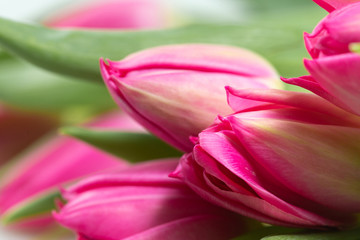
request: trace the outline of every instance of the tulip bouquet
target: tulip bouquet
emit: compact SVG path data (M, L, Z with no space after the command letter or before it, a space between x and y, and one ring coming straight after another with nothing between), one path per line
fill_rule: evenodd
M52 14L42 20L41 26L0 19L0 116L0 217L5 228L26 233L27 238L96 240L145 239L191 240L262 239L271 240L294 239L304 240L321 239L360 240L360 0L328 0L296 1L292 4L276 1L278 8L266 8L266 2L253 3L252 20L229 24L204 23L179 26L169 19L169 12L157 0L107 0L59 14ZM297 10L300 18L297 25L276 20L278 13L296 15ZM305 24L306 12L314 11L316 20L323 18L314 28L315 22ZM301 63L304 53L303 44L311 58ZM23 59L41 68L18 61L15 57ZM312 33L300 34L309 27L314 29ZM304 66L309 73L304 77Z

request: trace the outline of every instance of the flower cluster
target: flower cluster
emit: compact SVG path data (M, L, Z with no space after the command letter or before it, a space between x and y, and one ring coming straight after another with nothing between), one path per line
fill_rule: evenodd
M0 190L0 213L5 215L48 191L61 188L63 202L58 204L58 210L22 219L17 226L43 227L45 223L56 222L76 232L79 240L160 239L209 239L214 240L231 239L261 226L260 223L289 227L319 229L340 229L355 226L360 209L360 56L350 50L350 44L360 42L360 1L313 0L330 13L316 27L311 34L305 33L305 46L312 59L303 62L310 75L287 79L281 78L285 83L299 86L312 92L294 92L283 90L280 77L271 64L254 52L242 48L213 44L183 44L160 46L136 52L120 61L100 60L100 70L105 84L113 99L125 113L116 112L105 115L86 126L118 129L143 133L145 129L183 153L180 158L157 159L133 165L68 137L51 137L51 142L42 145L28 155L21 156L20 163L10 167L1 181ZM64 24L51 23L55 26L67 26L73 20L76 27L85 27L79 23L89 19L89 12L68 17ZM128 115L142 125L137 125Z

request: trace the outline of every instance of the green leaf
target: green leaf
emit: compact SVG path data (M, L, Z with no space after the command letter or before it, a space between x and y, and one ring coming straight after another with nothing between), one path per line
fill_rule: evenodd
M101 81L98 64L100 57L109 58L113 60L120 60L129 54L142 49L161 45L181 43L212 43L233 45L248 48L259 53L272 62L282 75L303 74L302 57L306 56L302 36L303 29L295 26L280 26L271 22L252 25L194 25L165 30L143 31L92 31L58 30L51 29L40 26L20 23L0 18L0 46L29 61L44 68L55 72L97 81ZM284 55L291 59L282 60Z
M40 194L36 195L30 199L22 203L6 212L6 214L2 216L1 220L5 225L12 224L35 217L45 215L49 215L52 211L56 209L55 200L58 199L58 200L62 199L60 193L58 189L52 189Z
M265 227L257 228L256 228L249 232L233 239L231 240L249 240L260 239L267 236L277 234L297 233L298 232L305 231L302 229L294 228L290 228L275 226L263 226Z
M139 162L154 159L172 157L180 157L182 153L168 145L154 136L146 133L128 132L101 131L75 127L66 127L61 129L61 133L75 137L107 152L131 162Z
M116 107L104 86L90 82L80 81L51 73L38 68L31 65L15 59L9 59L0 61L0 101L13 105L28 109L32 109L44 111L57 112L66 110L70 108L80 109L84 108L90 111L101 111Z
M7 52L0 48L0 61L7 60L9 57L10 59L10 56Z
M308 234L294 234L284 235L270 236L262 238L262 240L359 240L360 238L360 228L355 229L343 231L338 231L320 232Z

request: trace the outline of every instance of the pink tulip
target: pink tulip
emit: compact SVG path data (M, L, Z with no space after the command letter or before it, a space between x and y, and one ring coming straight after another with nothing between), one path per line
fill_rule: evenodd
M282 79L287 83L294 84L309 90L324 98L342 108L360 116L360 55L349 52L349 44L356 42L360 42L360 20L360 3L355 3L334 11L327 16L324 20L322 20L311 34L305 34L305 40L306 46L310 54L314 59L312 60L305 60L305 65L311 76L306 76L288 79Z
M53 213L56 220L63 225L79 233L79 239L108 240L131 239L151 239L194 240L201 239L218 240L230 239L245 231L245 226L241 217L226 210L217 207L203 200L180 181L168 177L168 175L176 166L178 159L168 159L148 162L136 165L126 169L117 170L112 173L102 174L85 179L67 190L64 195L68 202L58 213Z
M228 46L197 44L188 44L186 45L174 45L158 47L142 51L131 55L121 61L116 62L108 61L108 65L101 59L101 71L105 82L115 102L146 128L150 131L170 144L184 151L191 151L193 144L189 139L190 136L195 136L203 129L210 125L217 114L231 114L231 109L227 106L224 86L228 85L240 88L263 88L278 87L279 83L277 74L270 64L259 56L247 50Z
M51 130L56 127L57 123L56 119L48 116L44 116L38 113L22 112L0 104L0 166L2 165L18 154L22 150L28 146L34 141Z
M24 154L15 164L11 165L2 178L0 189L0 213L5 214L31 198L38 196L50 189L55 189L60 187L66 183L96 172L107 169L127 165L125 162L117 158L79 141L66 136L60 137L54 136L46 141L46 143L40 143L34 150ZM141 127L124 114L114 113L103 116L87 126L105 129L123 129L135 131L139 131ZM44 216L40 216L40 220L36 218L29 220L42 223L41 218L50 219L50 214L46 212Z
M360 141L360 118L341 109L314 95L307 93L288 92L279 90L236 90L229 88L228 97L229 103L236 113L225 117L220 117L214 125L200 133L197 143L192 153L186 154L181 160L178 168L173 175L183 180L196 192L208 201L249 217L272 224L300 227L338 227L352 223L355 214L360 212L360 149L358 145Z
M98 0L88 5L82 5L76 8L70 9L59 14L52 14L48 19L44 21L45 25L61 28L67 28L71 27L80 28L117 29L137 29L160 28L165 26L166 20L163 9L162 9L158 0L108 0L102 1Z
M331 12L337 9L345 6L352 3L359 2L359 0L312 0L315 2L320 6L329 12Z
M360 2L357 3L350 4L347 6L339 9L332 12L321 21L320 21L311 34L305 33L304 37L305 39L305 44L308 51L313 58L317 58L327 56L332 56L350 52L349 49L349 45L354 42L360 42L360 31L358 31L360 24L359 17L360 19Z

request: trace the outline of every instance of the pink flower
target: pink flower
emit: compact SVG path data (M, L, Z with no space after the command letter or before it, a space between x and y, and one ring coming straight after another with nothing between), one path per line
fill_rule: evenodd
M54 136L44 142L37 145L35 150L26 153L14 164L9 167L2 178L0 189L0 213L5 214L25 202L32 197L39 196L46 191L59 188L66 183L105 169L127 165L125 162L117 158L79 141L68 137L60 137ZM140 126L124 114L115 113L111 113L98 119L88 126L99 128L124 129L128 131L139 131ZM29 220L35 222L38 221L44 223L37 218L51 219L50 213L46 213L42 216L36 217ZM25 219L26 223L29 219Z
M79 233L79 239L108 240L131 239L164 239L181 240L202 239L217 240L230 239L245 231L245 226L241 217L226 210L217 207L203 200L180 181L168 177L169 172L173 171L179 159L169 159L148 162L136 165L125 169L117 170L112 173L103 174L90 177L69 188L64 195L68 202L58 213L53 213L58 222L67 227Z
M9 160L17 155L20 151L24 149L28 146L34 141L56 127L57 123L56 119L49 116L42 115L38 113L22 112L0 104L0 167Z
M347 6L339 9L332 12L321 21L320 21L311 34L305 33L304 37L305 39L305 44L308 51L313 58L317 58L327 56L332 56L345 53L349 53L349 44L360 41L360 31L358 31L360 24L360 2L358 3L354 3Z
M354 3L334 11L319 23L311 34L305 34L305 40L306 46L310 54L314 59L312 60L305 60L305 65L311 76L306 76L288 79L282 79L287 83L294 84L309 90L348 111L360 115L360 55L349 52L349 44L356 42L360 42L360 3Z
M199 44L188 44L186 45L175 45L158 47L142 51L131 55L121 61L116 62L108 61L108 65L101 59L101 69L104 80L111 94L120 107L150 131L170 144L184 151L191 151L193 144L189 139L190 136L195 136L203 129L209 126L218 114L231 114L231 109L227 106L224 86L228 85L240 88L263 88L278 87L279 83L277 74L271 65L261 57L247 50L228 46Z
M57 14L52 14L48 19L44 21L46 25L54 27L65 28L71 27L80 28L117 29L137 29L160 28L165 26L166 20L164 12L158 0L106 0L102 1L97 1L87 5L82 5L76 8L71 8L66 11L61 12Z
M329 12L335 11L334 10L342 7L352 3L359 2L359 0L312 0L315 2L320 6Z
M192 153L186 154L181 160L178 168L173 175L185 181L194 191L207 200L213 203L249 217L272 224L301 227L336 227L350 224L354 219L354 215L360 212L360 149L358 144L360 140L360 118L345 111L323 100L315 95L277 90L234 90L230 88L228 94L229 102L236 113L225 117L220 117L214 125L200 133L198 141Z

